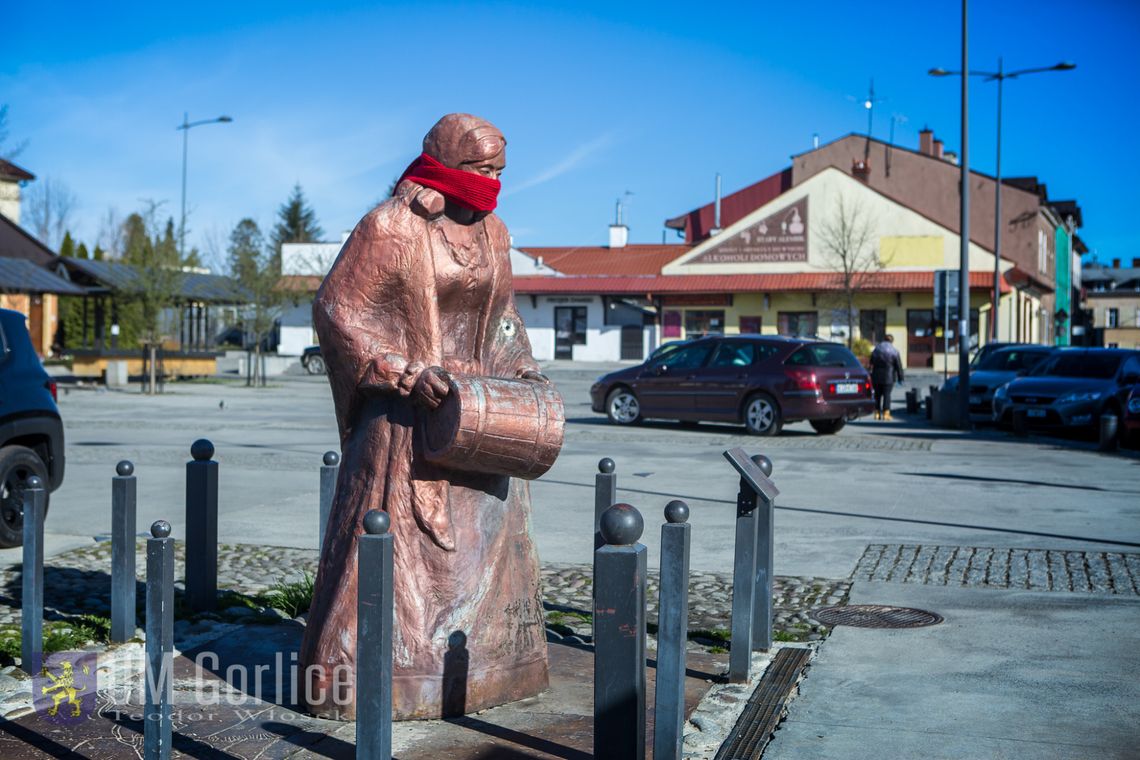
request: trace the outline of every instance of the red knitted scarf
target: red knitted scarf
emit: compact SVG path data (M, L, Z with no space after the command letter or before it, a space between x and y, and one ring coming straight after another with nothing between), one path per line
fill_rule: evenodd
M474 173L446 167L428 154L421 154L404 172L397 184L406 179L438 191L451 201L471 210L481 212L489 212L495 210L497 203L497 197L501 187L500 181Z

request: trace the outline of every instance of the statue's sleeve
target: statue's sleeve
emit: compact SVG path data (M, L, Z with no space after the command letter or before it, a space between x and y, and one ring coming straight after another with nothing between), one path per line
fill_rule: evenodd
M355 228L323 283L314 302L313 319L330 372L339 375L342 382L361 392L393 392L408 396L424 363L409 360L412 325L423 323L430 315L415 313L426 309L422 299L407 298L421 285L417 281L422 268L416 264L423 237L410 214L398 214L399 209L385 203L365 217Z

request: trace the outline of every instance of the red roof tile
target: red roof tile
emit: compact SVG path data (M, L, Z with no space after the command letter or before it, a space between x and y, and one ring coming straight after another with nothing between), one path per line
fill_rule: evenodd
M709 275L577 276L556 277L528 276L514 277L514 292L524 294L556 294L579 293L643 295L669 293L788 292L813 292L842 290L838 273L796 273ZM920 272L881 272L870 274L861 289L874 292L911 292L932 291L934 276L930 271ZM986 290L992 288L992 274L985 272L970 272L971 290ZM1001 292L1010 292L1010 285L1002 279Z
M621 248L612 248L604 246L548 247L528 247L518 249L535 259L541 257L544 264L560 272L570 275L653 275L660 274L662 267L691 250L691 246L676 244L632 244Z

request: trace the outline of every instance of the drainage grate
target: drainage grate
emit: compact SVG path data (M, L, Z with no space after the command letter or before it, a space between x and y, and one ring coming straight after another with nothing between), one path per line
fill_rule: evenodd
M788 647L778 650L766 670L731 732L716 754L715 760L759 760L782 716L789 696L799 679L811 656L811 649Z
M914 628L935 625L944 621L943 617L935 613L919 609L877 605L848 605L820 609L810 613L811 617L823 624L834 626L842 625L867 628Z

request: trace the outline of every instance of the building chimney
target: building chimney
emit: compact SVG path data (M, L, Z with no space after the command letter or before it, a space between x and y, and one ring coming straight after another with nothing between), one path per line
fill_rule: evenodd
M710 231L710 235L718 234L721 230L721 193L722 189L720 173L717 172L715 182L714 222Z
M1115 269L1119 269L1121 260L1118 258L1113 258L1112 261L1112 268Z
M609 226L609 247L613 249L619 248L623 248L627 245L628 241L629 228L623 224L613 224Z
M933 131L928 128L924 128L919 134L920 139L919 152L926 155L933 155Z
M956 165L958 164L958 157L956 153L951 151L944 151L942 156L943 160Z
M944 144L942 140L938 139L934 139L932 145L932 156L938 159L944 159Z

